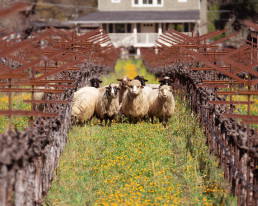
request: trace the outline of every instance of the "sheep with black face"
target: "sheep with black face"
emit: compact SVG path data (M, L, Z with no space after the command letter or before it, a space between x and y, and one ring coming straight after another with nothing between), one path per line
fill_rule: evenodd
M165 77L161 80L159 80L160 86L161 86L165 85L172 86L173 81L171 81L173 80L169 78L171 77Z
M99 79L97 78L93 78L91 79L90 80L90 86L92 87L99 88L101 83L103 82Z
M101 121L105 120L105 124L106 126L109 119L109 126L111 126L112 121L118 114L120 110L119 97L119 92L120 88L115 83L114 85L113 83L108 86L105 87L105 91L100 92L96 104L96 115Z
M142 76L138 75L134 77L135 80L139 80L140 81L142 86L146 86L145 82L147 82L149 81Z

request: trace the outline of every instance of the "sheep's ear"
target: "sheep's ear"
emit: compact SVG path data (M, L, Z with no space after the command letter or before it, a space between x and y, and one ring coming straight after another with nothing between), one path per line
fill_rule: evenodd
M122 81L122 79L117 79L117 81Z
M104 81L98 80L99 83L102 83Z
M157 82L162 83L164 82L164 80L160 80Z
M120 87L116 87L117 90L120 90Z
M133 80L132 79L128 79L129 82Z
M146 79L143 80L146 82L148 82L148 80Z

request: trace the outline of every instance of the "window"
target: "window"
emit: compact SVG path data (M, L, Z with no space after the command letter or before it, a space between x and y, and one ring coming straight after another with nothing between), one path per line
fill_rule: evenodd
M125 24L115 24L115 33L125 33Z
M163 6L164 2L164 0L132 0L132 6L137 7L158 7L156 6L160 7Z
M187 0L178 0L178 2L187 2Z
M183 23L167 23L166 26L166 30L169 28L176 30L180 32L183 32Z
M143 0L143 4L148 4L152 5L153 4L153 0Z
M127 24L127 33L131 33L132 31L132 29L131 24Z
M109 31L107 32L112 33L113 33L113 24L109 24Z
M103 24L103 26L102 27L105 32L107 32L107 24Z
M120 0L111 0L112 3L120 3Z
M153 24L143 24L144 27L153 27Z
M189 32L189 24L188 23L184 23L184 32Z

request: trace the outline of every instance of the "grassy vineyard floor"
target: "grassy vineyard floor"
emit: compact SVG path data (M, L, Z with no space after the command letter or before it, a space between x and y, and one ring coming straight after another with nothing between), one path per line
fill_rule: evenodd
M69 140L60 160L60 166L57 170L57 174L43 205L201 205L236 205L236 200L229 195L229 187L223 177L223 172L218 167L215 157L211 155L205 143L206 139L198 125L198 120L191 116L190 111L185 103L176 97L176 109L175 114L170 120L170 126L168 130L163 128L157 121L154 125L144 121L138 124L120 123L114 122L111 127L101 127L96 120L84 127L74 126L69 133ZM141 62L128 61L124 62L120 61L116 69L117 75L126 74L135 75L145 71ZM107 77L103 77L104 85L116 79L116 75L110 75ZM154 80L150 84L156 80L152 75L147 78Z
M209 154L209 150L205 145L205 139L203 136L202 131L198 128L196 119L192 118L185 105L177 101L178 106L175 115L170 121L170 126L169 130L163 129L159 123L153 124L143 122L135 125L126 123L122 124L116 123L111 127L101 127L94 124L84 127L74 126L69 133L69 141L60 161L60 166L58 169L58 174L46 199L46 203L50 205L163 205L234 205L234 201L230 196L223 178L223 174L221 170L217 168L217 164L215 158Z

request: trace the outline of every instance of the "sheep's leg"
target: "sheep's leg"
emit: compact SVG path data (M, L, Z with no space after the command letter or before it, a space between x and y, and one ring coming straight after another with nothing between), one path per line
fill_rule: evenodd
M106 113L104 116L105 121L105 125L106 127L109 119L109 117Z
M122 123L123 118L122 120L122 114L123 116L121 109L119 112L119 123Z
M166 124L165 128L168 129L168 118L166 116L165 121L165 126Z
M163 124L164 128L168 129L168 117L164 116L163 120Z
M78 123L79 126L82 127L84 126L84 122L86 122L84 120L80 120Z
M76 123L76 118L77 117L73 116L71 118L72 125L75 125Z
M103 119L100 119L100 125L103 126Z
M166 117L164 115L163 119L162 123L163 122L164 129L165 127L166 129Z
M90 125L92 121L93 117L93 115L88 121L89 126Z
M150 116L150 121L153 125L154 121L154 117L152 116Z
M107 126L111 127L113 117L110 117L109 120L109 125Z

